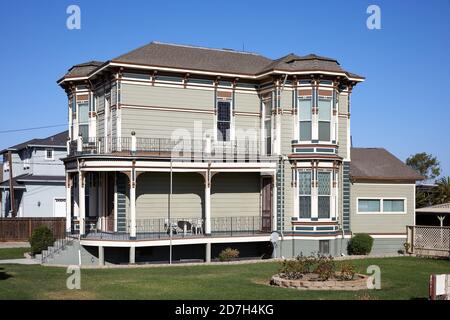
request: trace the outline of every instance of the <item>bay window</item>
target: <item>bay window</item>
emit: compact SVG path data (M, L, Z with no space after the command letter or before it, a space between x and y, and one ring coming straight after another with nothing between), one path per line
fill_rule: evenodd
M312 101L311 97L303 97L299 99L299 141L311 141L312 137Z
M336 215L332 211L336 209L334 205L335 195L332 190L333 186L333 171L326 169L301 169L297 171L298 193L298 201L299 219L330 219Z
M332 100L329 98L319 97L318 104L318 140L321 141L327 141L327 142L331 140L331 120Z
M311 171L301 171L298 173L299 191L299 218L311 218L311 179L312 181Z

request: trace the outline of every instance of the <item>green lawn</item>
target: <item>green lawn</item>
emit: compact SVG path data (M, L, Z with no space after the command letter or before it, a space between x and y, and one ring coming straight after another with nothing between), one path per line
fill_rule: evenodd
M24 253L28 252L32 249L28 248L0 248L0 260L7 259L15 259L24 258Z
M426 299L428 295L428 281L430 273L450 273L450 261L406 257L370 259L353 261L362 274L369 265L378 265L381 269L382 290L373 291L345 292L308 292L291 289L272 287L267 285L269 278L278 270L278 263L266 263L231 265L217 265L170 267L116 269L82 269L81 290L66 290L67 275L65 268L17 265L0 265L0 299L364 299Z

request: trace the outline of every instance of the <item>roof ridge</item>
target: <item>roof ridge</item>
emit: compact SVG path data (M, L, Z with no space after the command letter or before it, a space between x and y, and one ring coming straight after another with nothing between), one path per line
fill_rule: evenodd
M183 44L169 43L157 41L152 41L152 42L148 44L157 44L173 46L190 48L199 49L210 50L226 52L234 53L245 54L253 55L263 57L273 61L273 60L262 55L258 53L246 51L242 51L234 49L230 49L222 48L223 49L218 48L214 48L202 46L191 45Z

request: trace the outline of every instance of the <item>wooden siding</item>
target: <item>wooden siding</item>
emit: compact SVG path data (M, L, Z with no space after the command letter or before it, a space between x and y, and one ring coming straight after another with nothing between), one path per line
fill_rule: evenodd
M253 216L261 216L260 193L260 174L256 173L218 173L212 177L211 198L211 217Z
M246 112L259 113L260 111L260 100L259 96L255 93L237 93L239 92L235 93L235 111L238 112Z
M281 115L281 153L284 154L291 154L292 152L292 140L297 139L297 138L294 134L293 115L289 114L285 114Z
M144 173L139 176L137 181L136 204L136 215L138 219L165 218L168 214L168 200L170 177L169 173ZM203 214L204 190L204 179L199 173L173 173L173 192L171 205L172 211L171 216L175 218L201 218Z
M208 113L178 112L150 109L143 109L121 108L122 122L122 137L126 137L130 136L132 131L136 131L136 136L141 138L150 137L170 138L173 132L178 129L186 130L190 133L192 138L194 138L194 126L197 125L202 134L207 130L209 130L211 135L213 134L213 127L214 115Z
M414 220L415 208L414 197L415 191L414 184L371 184L355 183L351 185L351 215L350 219L351 229L352 233L404 233L407 225L414 225ZM407 198L406 205L407 213L405 214L357 214L357 197L368 197Z
M257 140L258 139L260 135L260 118L257 116L250 116L236 115L234 119L235 123L235 126L236 138L242 137L242 133L243 134L250 139L256 135Z
M339 117L338 122L338 142L339 144L338 155L344 158L345 159L349 156L347 151L348 143L347 133L348 119L343 117Z
M214 111L214 91L210 90L201 90L180 88L132 84L122 83L121 92L121 103L126 105L154 106L172 108L183 108Z

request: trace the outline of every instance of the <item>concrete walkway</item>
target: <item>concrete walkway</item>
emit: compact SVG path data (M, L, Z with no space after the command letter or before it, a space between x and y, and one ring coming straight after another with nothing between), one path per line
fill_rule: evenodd
M0 248L15 248L30 247L30 244L27 242L0 242Z
M34 259L20 258L22 259L12 259L0 260L0 265L5 264L14 264L29 265L33 265L40 264L40 262L38 260Z

